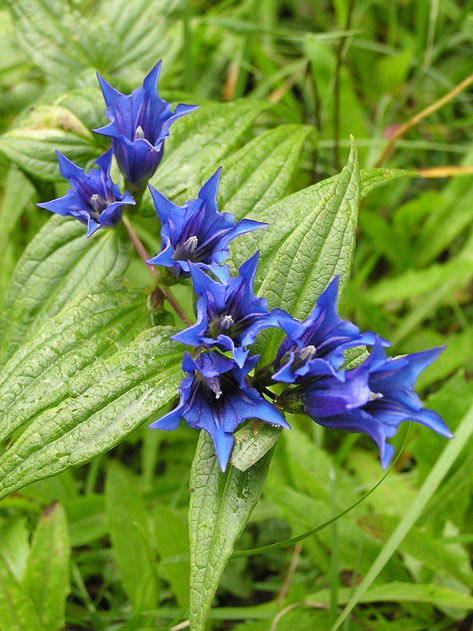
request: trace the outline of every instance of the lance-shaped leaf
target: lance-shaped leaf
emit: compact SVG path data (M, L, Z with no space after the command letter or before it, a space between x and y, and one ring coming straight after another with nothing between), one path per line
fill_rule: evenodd
M65 621L65 602L70 590L69 577L70 543L66 516L63 508L58 504L54 504L46 509L40 518L33 536L32 545L23 581L23 587L32 600L42 624L50 631L56 631L64 627Z
M80 371L116 352L118 348L130 341L150 324L150 318L147 312L144 295L101 286L95 290L80 294L57 315L45 323L40 332L20 348L4 367L0 375L0 440L4 440L13 432L47 408L57 405L70 396L70 381Z
M247 99L225 104L205 104L190 115L181 119L174 124L172 133L167 141L163 159L158 170L151 180L151 184L165 195L172 196L184 191L188 188L202 183L204 173L210 170L215 170L231 147L235 145L242 134L246 131L253 121L268 105L264 103Z
M223 571L235 545L260 497L272 454L270 451L253 466L243 473L231 465L225 473L221 473L212 441L206 432L201 432L191 472L191 498L189 510L190 549L191 563L190 590L190 631L204 631L207 617Z
M292 176L299 163L299 158L302 147L312 128L300 125L283 125L262 133L223 161L218 197L219 207L222 211L230 212L238 219L260 212L280 199L284 194ZM213 175L210 170L207 175Z
M41 624L32 601L15 578L4 558L0 554L0 629L7 631L47 631Z
M313 308L317 298L335 275L339 275L342 286L348 281L355 242L360 186L360 179L356 149L353 145L348 164L339 175L326 180L286 198L264 210L251 216L271 224L260 237L250 235L239 243L239 249L233 260L245 259L257 246L262 253L256 284L259 288L258 294L265 297L268 301L270 308L281 307L296 317L304 319ZM262 354L261 361L265 363L273 359L282 335L278 330L263 333L258 349Z
M0 366L4 365L21 344L26 342L39 330L46 320L57 314L66 303L83 290L90 289L99 282L120 278L128 265L131 255L131 245L120 225L114 230L106 230L92 239L85 239L85 227L72 219L53 215L27 247L17 265L4 301L0 322L1 339L0 344Z
M109 533L113 546L114 556L118 566L124 588L127 594L134 612L137 613L157 607L159 600L159 582L157 572L157 565L149 541L150 537L148 523L148 517L144 502L136 488L136 483L125 469L115 465L108 472L105 488L105 498Z
M72 90L54 98L51 102L38 105L19 116L12 127L0 137L0 153L15 163L23 170L36 179L47 181L55 181L60 179L56 150L60 150L65 156L84 167L87 162L97 158L107 147L101 138L89 130L105 122L103 102L99 90L88 88L80 91Z
M96 362L89 367L79 372L68 380L68 396L57 405L48 408L38 414L24 432L0 458L0 498L34 481L60 473L70 468L84 464L115 446L143 423L157 418L160 409L174 397L181 377L182 346L168 339L177 331L169 327L156 327L139 335L136 339L110 356Z

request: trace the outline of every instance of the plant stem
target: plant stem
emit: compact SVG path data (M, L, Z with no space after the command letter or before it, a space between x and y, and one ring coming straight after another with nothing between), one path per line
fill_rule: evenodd
M192 322L179 304L169 288L159 283L159 273L155 266L148 264L149 257L143 244L134 230L128 218L124 216L122 219L131 241L140 257L145 264L149 272L157 284L157 287L163 296L186 326L191 326Z

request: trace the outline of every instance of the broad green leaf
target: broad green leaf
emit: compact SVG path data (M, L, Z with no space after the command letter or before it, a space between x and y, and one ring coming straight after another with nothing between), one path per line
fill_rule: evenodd
M154 509L155 535L156 545L160 559L164 562L161 567L165 577L169 583L179 605L185 609L189 607L189 564L187 560L180 563L165 564L166 559L172 557L183 554L189 554L189 536L186 522L176 511L162 503L156 505Z
M89 367L79 372L68 380L69 395L59 403L38 414L24 432L0 458L0 498L34 481L57 474L70 468L84 464L115 446L145 422L157 419L160 409L174 397L181 377L182 346L168 339L176 330L168 327L156 327L141 334L133 341L110 356L96 362Z
M296 317L305 318L314 307L315 301L333 276L339 274L342 286L347 282L350 272L355 239L359 197L359 173L356 150L353 146L349 162L340 175L332 182L332 186L326 186L316 194L313 190L311 202L308 208L300 203L294 215L286 208L283 223L291 221L292 227L290 235L279 243L276 252L266 252L265 241L264 235L260 244L264 258L264 277L258 293L266 297L271 307L283 307ZM273 225L278 230L281 219L276 213L272 215L278 217Z
M235 545L260 497L272 454L270 451L252 467L243 473L230 465L226 473L220 471L213 444L208 434L202 430L191 471L191 498L189 512L190 547L191 565L190 590L190 631L204 631L207 617L221 576Z
M215 171L231 147L235 145L242 134L246 131L253 121L269 105L243 98L242 100L224 104L203 104L199 109L180 119L173 124L172 133L166 143L164 157L156 173L151 180L151 184L164 194L171 196L184 192L188 188L202 184L203 174L211 170Z
M0 137L0 152L35 179L54 181L60 178L56 149L81 166L85 166L88 161L95 159L103 152L105 146L102 138L90 130L105 123L103 100L98 90L88 88L80 91L70 91L56 98L49 103L41 104L29 110L15 121L15 126Z
M66 83L70 83L83 68L88 65L88 55L78 38L73 36L74 25L77 27L81 17L78 12L71 9L69 4L59 0L49 0L45 2L38 0L9 0L9 5L17 25L17 36L21 45L36 65L43 68L52 75L60 78Z
M257 247L262 254L255 285L259 294L267 299L270 308L279 307L284 308L296 317L305 318L313 308L316 300L334 275L339 274L342 288L348 280L355 242L359 195L359 171L355 145L353 146L348 164L340 174L285 198L261 212L249 213L250 218L269 222L269 227L247 235L234 250L233 261L239 264L250 256ZM281 337L279 330L263 333L258 349L262 356L262 364L272 360Z
M249 213L255 213L263 210L280 199L284 194L295 169L299 164L299 157L303 145L312 128L299 125L283 125L260 134L242 148L223 161L218 200L220 210L232 213L236 219L241 219ZM213 175L210 170L205 176Z
M39 619L32 601L15 578L4 559L0 554L0 631L50 631L42 626Z
M57 314L65 304L83 290L90 289L97 283L120 278L128 265L131 255L131 245L120 225L116 229L99 231L96 238L86 239L85 234L85 227L74 219L53 216L30 243L17 265L4 300L3 309L0 319L1 340L0 345L0 366L2 366L21 344L27 341L39 330L46 320Z
M473 407L470 407L456 431L455 439L448 443L420 489L415 499L382 549L367 573L350 598L347 605L329 631L337 631L350 613L366 594L368 590L412 528L454 463L473 434Z
M22 583L25 590L32 600L42 624L50 631L56 631L64 627L65 621L65 602L70 590L69 577L70 543L66 516L63 507L56 503L46 509L40 518L34 533L26 570Z
M148 609L155 609L158 604L159 586L155 558L150 554L149 541L148 516L144 502L137 489L134 480L126 470L114 464L110 469L106 478L105 491L105 497L108 526L113 548L114 556L120 572L124 589L127 594L134 612L139 613Z
M111 355L149 325L150 321L144 295L100 287L78 296L53 318L46 322L38 334L20 348L5 366L0 376L0 408L2 412L0 423L0 440L4 440L14 431L48 408L59 404L70 396L70 382L79 372Z
M117 69L137 64L146 71L161 58L167 56L171 47L179 40L178 33L171 30L167 14L173 11L178 2L165 0L121 0L104 0L97 4L90 19L94 20L98 17L105 20L113 26L113 30L118 36L120 43L120 54L116 56L112 68ZM159 32L159 37L155 36Z

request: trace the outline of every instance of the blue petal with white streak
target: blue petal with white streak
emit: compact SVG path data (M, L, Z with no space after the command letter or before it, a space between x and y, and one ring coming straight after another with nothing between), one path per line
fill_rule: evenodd
M121 219L124 207L128 205L134 205L136 200L126 191L122 196L118 187L110 178L110 171L112 156L111 149L95 161L99 169L91 169L86 173L57 150L56 153L58 158L61 175L69 181L70 187L65 196L37 205L50 211L63 216L72 216L87 226L87 237L91 236L95 231L102 227L114 227Z
M385 440L395 435L400 424L405 421L412 421L428 427L444 437L451 438L452 434L436 412L424 408L414 389L414 383L421 372L436 359L444 348L439 348L394 358L387 358L381 341L379 337L370 355L361 366L347 373L345 384L358 382L359 403L350 402L342 409L335 406L331 408L320 404L320 389L323 385L324 379L315 381L307 387L301 398L305 412L322 426L352 432L361 432L370 436L379 448L382 467L387 468L395 449ZM333 392L345 385L332 379ZM368 387L366 391L365 382Z
M199 106L179 104L171 113L171 104L159 97L157 86L161 65L161 60L145 77L142 88L137 88L129 95L122 94L109 84L97 73L98 78L107 107L106 113L111 123L93 131L97 133L111 138L113 153L124 176L128 188L134 193L142 190L157 168L163 156L164 142L169 135L169 128L174 121L197 108Z
M361 334L358 328L352 323L343 319L338 315L337 308L339 278L335 277L319 297L311 314L302 323L288 315L280 318L280 325L287 335L278 350L274 366L276 370L273 379L280 382L289 383L301 383L312 379L318 376L331 375L343 381L345 372L342 368L345 361L343 351L351 347L374 344L376 337L374 333L368 332Z
M207 348L216 347L223 351L230 351L239 367L242 368L248 356L249 352L246 347L252 344L260 331L266 328L279 326L280 311L268 312L267 300L256 297L253 292L253 284L260 253L256 252L251 258L241 265L238 276L230 278L223 282L214 280L197 266L191 263L190 268L194 290L198 297L197 306L197 319L196 324L175 335L173 339L190 346L203 345Z
M158 217L161 223L161 252L147 262L151 264L160 265L170 268L177 277L190 276L190 263L198 263L205 266L219 278L224 278L225 271L220 264L229 257L228 245L231 241L240 235L266 226L267 224L245 219L234 224L233 214L218 212L217 201L218 186L221 169L218 169L214 175L203 185L196 199L192 199L182 206L177 206L156 190L150 186L152 196Z
M257 356L250 358L242 369L234 361L215 351L200 354L195 360L186 352L184 356L183 369L188 374L181 383L179 390L180 400L176 408L148 427L154 429L175 430L183 417L189 427L204 430L212 437L217 457L222 471L226 470L234 442L233 432L245 419L254 418L276 425L289 428L280 412L256 390L247 383L246 377L258 360Z

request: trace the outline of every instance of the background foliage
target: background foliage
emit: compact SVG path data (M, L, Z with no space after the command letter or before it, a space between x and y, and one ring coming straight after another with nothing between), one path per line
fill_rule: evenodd
M149 431L141 424L172 395L180 376L180 349L166 341L174 322L170 313L159 321L144 309L149 278L118 229L86 242L81 226L52 218L33 246L27 246L50 218L34 204L63 193L54 151L56 147L85 167L104 150L104 139L88 130L106 123L95 76L97 69L123 91L132 90L158 58L163 58L162 95L170 100L204 104L199 112L177 123L153 183L176 201L184 201L222 163L219 206L238 217L268 218L276 225L262 251L272 253L284 241L283 259L292 253L316 215L318 197L330 200L340 180L330 180L297 195L297 191L333 176L348 162L342 176L348 191L355 168L348 135L356 136L362 180L362 201L352 279L347 284L341 309L363 329L374 329L392 341L395 354L446 344L445 353L420 377L421 392L457 434L456 447L445 449L444 439L419 428L401 431L394 442L403 454L378 488L345 516L296 545L230 560L211 614L212 629L246 631L329 629L361 579L369 574L378 555L386 555L378 576L340 628L414 631L471 628L473 606L471 469L473 454L470 419L457 430L472 401L473 312L471 307L473 252L471 175L442 180L406 176L364 195L380 183L372 170L395 127L444 95L471 72L473 1L385 2L373 0L319 2L261 0L206 2L147 0L14 0L0 3L0 294L2 298L0 403L11 425L0 424L2 493L17 491L23 484L37 480L0 502L0 626L9 631L45 630L144 631L179 628L187 609L189 474L198 436L184 427L171 434ZM238 544L239 549L262 547L312 529L359 501L382 477L376 452L364 437L327 432L306 419L295 418L279 440L261 500ZM411 130L383 166L413 170L472 163L471 125L473 112L472 96L465 92ZM152 206L146 201L135 226L149 251L159 251ZM277 298L279 283L267 259L258 283ZM283 297L300 317L306 308L299 287ZM233 255L234 265L252 253L255 245L249 237ZM316 294L321 284L315 268L306 268L303 277ZM99 441L103 454L85 466L39 480L89 460ZM437 462L445 468L434 480L428 475ZM64 265L60 276L53 272L59 256ZM345 201L347 223L355 205ZM51 423L61 413L61 432ZM126 290L114 281L124 273ZM77 432L88 439L78 449ZM181 290L190 312L190 294ZM155 323L155 334L141 333Z

